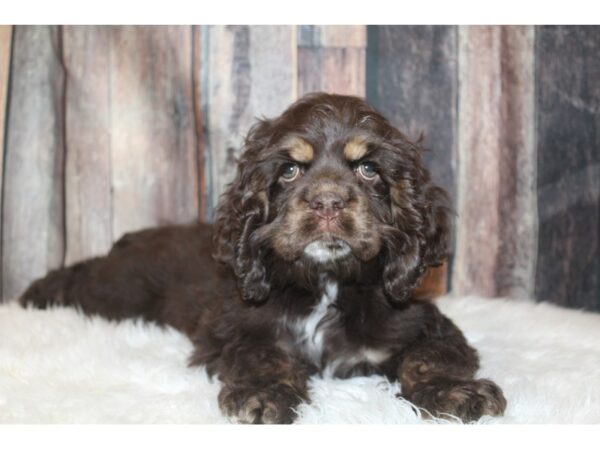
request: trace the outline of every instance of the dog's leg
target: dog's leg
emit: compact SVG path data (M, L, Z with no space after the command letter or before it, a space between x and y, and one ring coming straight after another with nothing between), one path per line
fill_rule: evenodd
M207 364L208 373L217 374L223 385L218 397L219 406L224 414L233 418L242 423L265 424L277 424L292 423L297 415L295 409L300 403L308 401L307 381L311 371L307 365L290 354L275 346L274 341L269 339L270 334L267 329L254 332L246 333L241 337L230 342L223 347L219 356ZM201 357L195 356L192 363L204 363Z
M451 415L457 417L466 422L477 420L484 415L502 415L506 406L506 401L500 388L493 382L487 379L474 379L475 374L479 366L477 351L469 346L461 331L435 308L433 316L428 324L426 338L403 350L397 372L402 388L402 396L423 409L433 416L440 417Z

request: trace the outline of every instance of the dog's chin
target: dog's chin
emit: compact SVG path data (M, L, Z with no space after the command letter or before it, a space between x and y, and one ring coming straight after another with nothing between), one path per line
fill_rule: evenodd
M304 247L303 256L313 262L324 264L336 262L352 257L352 250L349 244L345 241L336 237L324 237L314 240Z

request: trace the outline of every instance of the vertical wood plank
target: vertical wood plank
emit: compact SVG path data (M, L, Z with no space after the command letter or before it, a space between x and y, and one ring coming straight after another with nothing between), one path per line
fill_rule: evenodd
M6 111L9 75L12 37L12 26L0 25L0 148L4 149L4 142L5 132L4 128L5 124L5 111ZM3 164L4 150L0 155L0 186L2 186Z
M535 293L537 298L572 307L600 310L600 26L543 26L538 28L536 39L537 138L539 237Z
M63 221L63 131L64 126L63 93L64 78L61 62L60 28L53 26L17 26L14 30L14 39L11 72L11 99L8 112L8 120L2 219L3 259L2 263L3 277L2 295L4 299L17 297L32 280L61 265L64 256Z
M456 27L450 26L368 26L369 43L367 67L367 99L383 113L396 126L415 141L424 133L424 144L430 151L423 155L425 163L431 173L433 180L447 190L455 199L456 128L457 68L456 51Z
M116 238L128 231L168 223L189 222L198 218L198 194L197 145L193 99L192 29L188 26L128 26L110 28L110 55L109 59L110 83L110 144L112 195L112 234Z
M12 26L0 25L0 151L0 191L3 184L4 163L5 129L6 108L8 101L8 94L9 78L12 37ZM0 270L0 293L2 284L2 274ZM2 232L2 222L0 219L0 237ZM2 253L1 248L1 239L0 242L0 262ZM2 301L2 297L0 294L0 301Z
M417 140L424 133L424 145L430 150L423 155L424 163L429 170L433 181L448 191L454 204L455 202L456 127L457 68L456 26L368 26L367 72L367 99L412 140ZM430 270L417 294L424 296L446 291L448 264L438 268Z
M258 117L273 117L281 113L295 99L297 55L296 50L296 31L294 26L210 26L205 28L203 35L205 46L202 96L207 131L206 140L206 152L210 166L207 181L209 188L206 213L208 220L212 220L216 203L226 184L232 180L236 166L236 159L240 153L244 136Z
M64 62L66 69L66 164L65 168L66 198L66 264L104 253L109 249L112 243L111 149L110 142L111 95L110 86L111 74L109 70L110 56L110 27L73 26L63 27Z
M470 294L532 298L535 267L536 236L534 118L534 27L469 26L459 28L460 89L459 94L459 132L458 211L456 252L453 275L453 292L459 295Z
M298 96L317 91L365 97L366 33L366 26L298 26Z

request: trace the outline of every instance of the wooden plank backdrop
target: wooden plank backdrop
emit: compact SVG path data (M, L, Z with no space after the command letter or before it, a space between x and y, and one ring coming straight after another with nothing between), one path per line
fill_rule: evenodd
M424 133L424 145L430 150L422 156L435 181L449 192L451 199L455 204L456 114L457 82L456 27L448 26L368 26L369 45L367 71L367 99L374 105L396 126L413 140L418 140ZM430 270L421 286L420 296L438 295L446 291L448 266L446 265Z
M110 43L110 28L69 26L63 29L64 61L67 76L65 105L66 109L66 163L65 167L66 199L66 250L65 265L108 251L113 241L112 225L110 87L109 53Z
M347 95L365 96L366 54L366 26L298 26L298 97L308 93L322 91Z
M204 41L202 99L206 123L206 153L210 155L207 170L207 198L206 219L212 220L216 204L225 187L233 178L236 166L236 159L240 153L245 134L259 116L272 117L281 113L296 98L296 28L291 26L207 26L203 33Z
M600 310L600 27L545 26L537 28L536 73L538 106L537 110L538 168L537 187L538 191L539 237L535 293L538 298L568 306Z
M52 26L17 26L14 31L14 40L11 67L11 88L7 122L2 212L3 282L2 290L4 298L12 298L20 294L31 280L62 264L64 255L64 72L61 63L62 44L58 27Z
M300 96L314 90L364 96L413 140L425 132L425 160L434 180L451 192L457 212L454 252L448 266L428 274L424 294L444 293L448 276L454 293L543 299L570 306L600 310L599 274L600 114L600 27L326 26L235 26L34 26L0 27L0 120L0 141L4 144L0 167L2 190L2 298L16 297L31 280L52 268L104 252L125 231L172 222L212 220L218 198L233 175L244 136L257 117L274 117Z
M0 25L0 144L4 150L5 134L5 127L6 111L8 100L9 79L12 36L12 26ZM4 162L4 151L0 152L0 189L3 184ZM2 230L2 222L0 219L0 259L2 254L2 244L1 240ZM2 272L0 269L0 294L2 287ZM1 302L1 294L0 299Z
M64 28L65 65L68 76L66 85L67 177L67 263L107 251L113 241L127 231L168 223L190 222L198 217L198 199L197 145L192 74L192 27L79 27Z
M453 291L457 294L476 294L488 296L531 297L533 293L535 250L535 182L533 94L533 27L478 26L474 27L459 27L460 92L459 119L459 141L458 210L456 254L453 271Z

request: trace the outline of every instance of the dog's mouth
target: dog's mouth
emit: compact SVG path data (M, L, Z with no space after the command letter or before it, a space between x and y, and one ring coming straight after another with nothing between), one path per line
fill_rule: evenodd
M322 263L336 261L350 256L352 252L349 244L345 240L335 237L325 236L311 242L305 247L303 252L306 257L316 262Z

